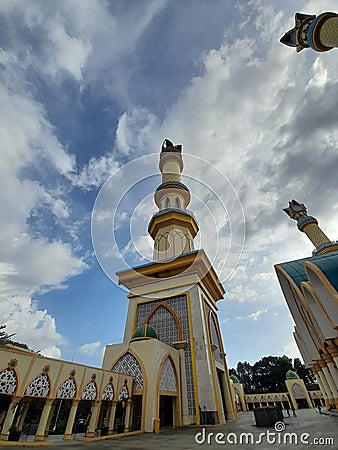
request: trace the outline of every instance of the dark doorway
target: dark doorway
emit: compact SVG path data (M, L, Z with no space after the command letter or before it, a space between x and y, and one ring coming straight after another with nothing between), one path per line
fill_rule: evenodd
M132 398L132 420L131 431L141 430L142 409L142 395L134 395Z
M91 415L92 403L92 401L88 400L81 400L78 405L76 416L74 422L73 429L72 433L76 435L77 434L82 434L86 433L89 423Z
M160 426L163 427L172 427L173 425L173 397L171 396L167 396L161 395L160 398L159 414L160 422Z
M224 372L216 368L218 379L221 395L223 410L225 420L227 418L226 409L226 404L224 388L223 380L225 376ZM219 419L220 421L220 418Z

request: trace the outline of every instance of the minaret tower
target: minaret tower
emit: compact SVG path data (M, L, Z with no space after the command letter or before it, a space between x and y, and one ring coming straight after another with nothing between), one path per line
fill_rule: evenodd
M336 242L332 242L325 234L318 225L318 221L313 216L308 216L306 207L303 203L301 204L295 200L289 201L289 207L283 209L291 218L297 221L297 225L299 230L305 233L310 240L316 248L313 252L314 255L318 255L338 250L338 245Z
M178 426L194 424L208 424L223 423L236 417L236 412L233 391L229 377L218 317L217 302L223 298L225 291L212 265L203 249L195 249L193 240L199 229L193 214L187 210L190 200L190 190L181 181L183 166L181 145L175 145L166 138L161 149L159 167L162 177L161 183L155 191L154 197L158 210L151 218L148 230L154 241L154 261L116 273L119 283L127 288L129 302L123 343L107 347L102 367L119 367L119 359L127 373L132 373L133 368L138 367L139 388L135 389L134 410L141 416L145 431L153 432L154 422ZM170 361L165 360L170 356Z
M193 214L186 209L190 201L190 194L189 190L181 181L181 173L183 169L183 162L181 153L182 149L181 145L174 146L172 142L165 138L162 146L159 166L162 176L162 182L158 187L154 195L155 202L159 210L150 220L148 231L154 240L154 252L153 257L154 261L159 261L170 258L174 258L180 255L194 251L194 245L193 240L198 231L198 226Z

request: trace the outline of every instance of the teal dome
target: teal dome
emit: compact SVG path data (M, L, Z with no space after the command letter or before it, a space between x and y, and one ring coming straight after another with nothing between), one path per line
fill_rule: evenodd
M299 377L296 372L292 371L293 370L289 370L286 374L286 378L287 380L290 379L299 379Z
M148 324L144 324L144 325L138 328L133 335L131 340L142 339L149 339L151 338L158 339L158 335L155 329Z
M240 383L239 378L234 375L230 375L230 379L235 383Z

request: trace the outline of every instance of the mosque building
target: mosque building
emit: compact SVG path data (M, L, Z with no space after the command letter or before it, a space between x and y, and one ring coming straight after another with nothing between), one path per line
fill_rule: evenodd
M88 439L99 435L136 431L153 432L164 426L177 427L194 424L221 424L236 418L233 383L230 379L217 314L217 301L223 298L225 292L217 275L204 250L194 248L194 238L199 230L194 214L187 209L190 201L190 190L182 183L181 174L183 169L182 148L165 139L161 149L159 166L163 181L155 191L154 198L158 210L151 218L148 230L154 241L153 262L117 273L119 283L128 289L128 308L123 343L106 346L101 369L41 356L34 352L7 345L0 349L0 440L12 439L15 434L33 434L36 441L46 440L49 432L58 430L67 440L84 431Z
M306 207L293 199L284 210L292 219L297 221L298 229L306 234L315 247L312 256L303 259L277 264L275 268L279 282L295 324L294 337L305 364L309 368L313 371L324 397L327 409L338 408L338 271L338 242L332 242L319 227L316 219L308 215Z

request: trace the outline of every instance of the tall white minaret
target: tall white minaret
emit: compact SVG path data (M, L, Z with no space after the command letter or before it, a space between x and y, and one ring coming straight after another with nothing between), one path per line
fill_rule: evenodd
M304 204L299 203L294 199L289 202L289 207L282 210L287 213L291 219L297 220L297 225L299 230L305 233L310 240L316 248L313 252L313 255L319 255L333 251L336 251L338 248L337 242L332 242L319 227L317 219L307 214L307 210Z
M182 145L175 145L166 138L162 145L159 167L162 174L162 184L155 190L154 198L159 211L154 214L149 224L148 230L154 241L154 252L153 256L154 262L176 257L194 250L194 245L193 240L199 229L193 214L186 209L190 201L190 194L189 190L181 181L181 173L183 169L182 150Z

